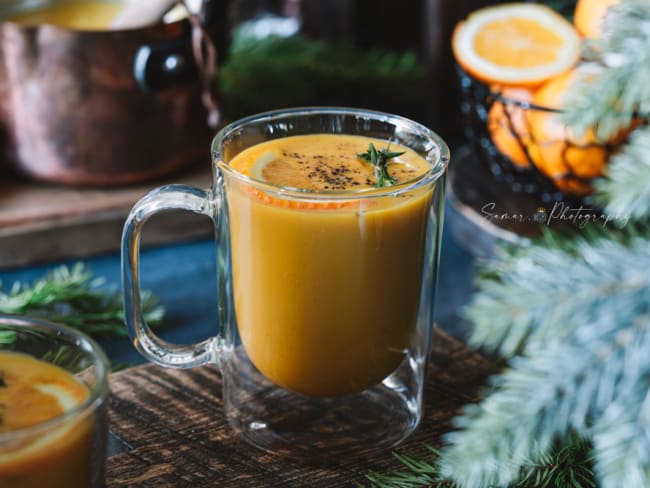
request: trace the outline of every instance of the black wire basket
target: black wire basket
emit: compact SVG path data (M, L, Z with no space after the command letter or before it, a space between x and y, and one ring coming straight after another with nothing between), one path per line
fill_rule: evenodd
M587 178L576 173L570 164L561 160L556 163L563 170L552 177L547 176L531 156L531 133L530 126L524 131L514 118L518 115L527 121L526 112L551 113L559 113L561 110L535 105L529 102L510 98L497 88L491 88L468 74L460 67L456 66L462 95L461 110L464 134L474 154L496 180L507 185L512 192L529 194L538 197L540 202L565 202L590 203L589 194L593 178ZM510 145L518 154L515 162L500 150L490 130L490 112L495 104L502 104L502 130L511 138ZM615 150L610 144L592 145L608 157ZM570 147L573 143L566 140L566 147Z

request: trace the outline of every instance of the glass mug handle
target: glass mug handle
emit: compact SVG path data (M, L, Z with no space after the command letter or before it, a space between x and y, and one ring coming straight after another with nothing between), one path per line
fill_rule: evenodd
M222 340L217 336L195 344L187 345L178 345L169 343L156 336L144 319L141 304L139 254L142 228L149 218L158 213L168 210L185 210L207 216L216 224L220 207L218 199L214 200L207 191L184 185L167 185L152 191L135 204L125 222L122 237L122 286L124 297L125 319L129 336L137 350L146 358L152 362L162 366L176 368L191 368L217 360L218 343Z

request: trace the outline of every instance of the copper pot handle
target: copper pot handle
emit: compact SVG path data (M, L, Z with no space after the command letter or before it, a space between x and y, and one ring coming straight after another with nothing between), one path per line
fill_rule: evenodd
M141 46L134 59L134 76L141 89L147 94L198 78L202 88L202 102L208 114L207 121L211 128L217 127L220 121L220 100L217 83L218 71L217 49L210 35L203 24L209 21L204 15L205 8L198 14L189 13L190 38L183 37L171 40Z
M134 59L134 76L141 90L146 93L151 93L171 87L178 84L196 79L198 71L193 56L193 52L190 40L185 37L143 45L138 50Z

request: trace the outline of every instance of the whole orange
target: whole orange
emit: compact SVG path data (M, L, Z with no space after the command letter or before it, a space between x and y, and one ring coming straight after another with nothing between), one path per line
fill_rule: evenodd
M530 163L526 151L531 142L531 138L525 115L526 109L526 104L532 100L532 91L524 87L505 87L493 86L491 89L497 96L488 113L487 126L492 140L498 150L514 164L521 167L529 167Z
M578 0L574 13L574 24L581 35L587 38L596 38L600 36L602 29L602 22L610 6L620 3L620 0Z
M552 180L559 189L567 193L585 195L591 191L590 179L603 175L607 160L613 149L625 139L630 130L623 131L610 140L600 140L591 128L583 134L577 134L563 123L560 113L538 110L527 110L526 117L533 141L529 150L533 160L540 171ZM571 71L549 81L534 92L532 102L536 106L562 110L565 106L565 96L568 88L576 77L575 71Z

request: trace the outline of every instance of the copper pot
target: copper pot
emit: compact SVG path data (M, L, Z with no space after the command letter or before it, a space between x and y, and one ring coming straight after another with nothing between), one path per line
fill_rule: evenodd
M113 185L160 177L207 156L212 130L206 122L206 110L202 102L203 92L193 54L190 22L184 21L131 30L111 31L78 31L46 25L28 27L0 20L0 145L0 159L3 154L9 165L31 178L45 181L70 184ZM0 2L0 17L5 16L22 2L16 1Z

